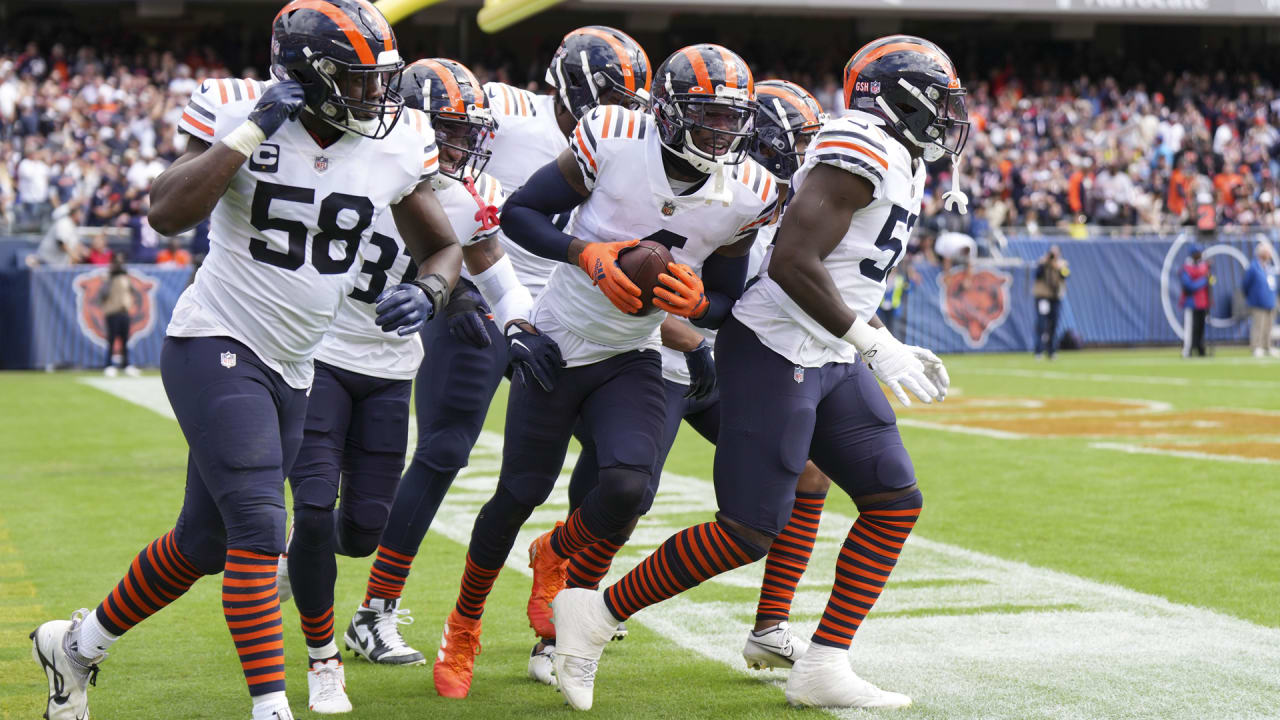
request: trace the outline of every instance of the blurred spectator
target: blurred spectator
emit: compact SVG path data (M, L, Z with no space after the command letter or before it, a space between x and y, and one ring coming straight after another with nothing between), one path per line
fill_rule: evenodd
M78 228L82 215L78 207L78 202L73 201L59 206L52 214L54 222L47 230L35 254L27 257L28 266L42 265L56 267L63 267L81 262L83 250L78 240Z
M941 261L942 267L945 272L956 266L968 265L976 255L976 242L973 237L963 233L946 231L939 234L934 243L934 251Z
M104 284L97 300L101 303L106 327L106 338L107 346L104 373L109 377L115 377L119 371L114 363L114 352L116 341L120 340L120 365L127 375L136 376L140 372L129 363L129 355L128 342L130 329L130 317L133 310L132 285L125 267L123 254L116 252L111 258L108 281Z
M159 251L155 260L157 264L181 267L189 266L193 263L191 253L187 250L182 248L177 237L170 237L167 246Z
M1033 289L1037 312L1034 357L1041 358L1047 351L1047 356L1051 361L1056 354L1057 344L1057 331L1061 302L1066 290L1066 280L1070 273L1067 261L1063 258L1058 245L1052 245L1037 264Z
M904 263L893 271L886 285L886 291L877 314L888 329L895 337L905 342L905 335L907 328L907 300L913 286L918 279L911 277L916 274L912 264Z
M88 264L97 265L106 265L110 263L113 256L112 251L108 248L106 235L100 232L92 238L89 251L85 259Z
M1184 263L1180 277L1182 291L1180 305L1184 310L1183 345L1182 354L1185 359L1191 357L1193 351L1202 357L1206 355L1205 342L1205 325L1210 304L1210 290L1213 280L1208 263L1203 260L1201 246L1193 243L1189 248L1189 257Z
M47 151L38 149L25 157L17 164L17 213L19 223L26 227L41 227L50 211L50 177L52 170L46 161L48 157Z
M1271 332L1275 322L1277 295L1277 272L1276 261L1270 245L1265 242L1260 242L1255 246L1254 257L1244 277L1242 285L1246 301L1250 308L1250 346L1255 357L1263 357L1267 355L1280 356L1280 351L1272 346Z

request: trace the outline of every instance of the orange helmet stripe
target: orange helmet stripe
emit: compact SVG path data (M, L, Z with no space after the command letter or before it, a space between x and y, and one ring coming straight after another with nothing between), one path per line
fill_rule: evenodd
M715 48L719 54L722 62L725 68L726 78L726 85L730 88L739 88L738 79L737 64L731 53L721 46L716 45Z
M757 90L757 95L767 95L781 98L801 113L808 123L817 123L818 119L807 103L803 102L796 97L794 92L788 92L775 86L762 84ZM788 83L792 88L803 93L817 105L816 100L805 90L796 84Z
M331 19L344 34L355 50L362 63L371 65L376 64L376 59L368 43L351 18L340 9L321 0L293 0L276 15L277 19L285 13L298 10L309 9L319 11Z
M383 38L383 50L393 50L394 35L383 14L376 7L366 0L356 0L370 15L374 19Z
M696 87L700 87L703 94L714 94L714 90L704 61L699 50L692 47L687 47L681 50L681 52L691 64L693 70L698 83Z
M583 27L573 32L600 38L607 42L617 57L628 90L632 92L636 91L636 81L634 67L629 54L624 46L616 37L609 33L594 27Z
M643 88L647 92L651 91L652 72L653 68L643 47L627 34L621 31L616 31L621 35L631 41L638 51L639 56L643 61L645 74Z
M467 79L473 88L473 93L476 97L475 103L476 107L483 108L487 106L486 96L481 85L476 77L470 69L464 64L458 63L458 67L463 71Z
M462 98L460 89L453 74L446 66L434 59L423 60L424 65L433 71L443 84L449 100L449 108L455 112L465 114L467 110Z
M950 61L943 55L931 47L908 41L899 41L878 46L866 51L864 56L860 50L847 73L845 80L845 99L846 107L851 97L851 93L858 76L862 69L872 62L892 52L898 51L917 52L937 62L947 75L952 87L959 87L959 82L955 70Z

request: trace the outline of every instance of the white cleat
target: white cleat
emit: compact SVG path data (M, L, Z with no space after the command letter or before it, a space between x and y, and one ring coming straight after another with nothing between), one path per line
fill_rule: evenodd
M594 682L599 660L605 647L613 637L620 621L609 612L602 592L583 589L564 589L552 600L553 618L557 631L554 665L560 689L568 704L575 710L590 710L593 703Z
M33 641L32 657L43 668L48 680L48 697L44 717L48 720L88 720L89 714L87 695L87 686L97 683L98 663L105 655L90 662L83 661L70 649L69 636L80 624L89 611L81 608L69 620L57 620L44 623L28 636Z
M540 683L553 687L557 687L557 680L554 669L555 645L542 645L542 647L535 646L531 653L528 663L528 677Z
M116 378L119 374L119 370L116 366L112 365L108 365L103 371L104 376L108 378Z
M625 621L618 623L611 640L615 641L620 641L625 639L629 634Z
M345 690L345 674L343 664L338 659L330 659L326 661L312 661L308 676L309 699L308 704L310 710L319 714L337 714L351 712L353 708Z
M125 367L123 371L126 376L131 377L138 377L141 375L141 371L135 366L130 365Z
M399 624L412 624L413 620L410 611L398 608L398 600L372 598L369 603L358 608L344 634L344 643L347 649L373 663L392 665L421 665L426 663L424 655L407 644L400 633Z
M749 632L742 654L746 663L751 669L762 670L773 668L789 668L804 655L808 647L808 642L791 632L789 622L784 621L759 633L753 630Z
M850 667L847 650L813 646L794 665L789 675L785 690L786 700L794 707L846 708L897 708L909 706L912 701L907 695L883 690L857 676Z

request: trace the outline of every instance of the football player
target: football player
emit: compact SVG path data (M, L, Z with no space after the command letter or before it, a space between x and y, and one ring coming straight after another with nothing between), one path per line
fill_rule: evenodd
M811 554L820 514L831 481L808 462L797 483L796 504L791 517L769 552L755 624L744 646L743 657L751 668L790 667L803 653L808 643L790 633L790 603ZM640 509L643 515L650 509L659 477L682 420L714 445L719 431L719 399L712 351L716 330L697 327L677 316L670 316L662 322L662 365L667 409L663 437L649 492ZM765 80L755 85L759 107L749 153L752 160L773 175L785 204L791 177L799 166L805 151L826 117L816 99L804 87L782 80ZM618 535L587 547L569 559L566 587L596 589L635 526L635 520ZM573 471L570 489L572 507L596 484L597 462L594 443L588 433L577 433L583 447ZM776 229L776 222L761 226L749 257L748 278L756 275ZM534 678L554 685L553 674ZM546 652L546 640L534 648L534 653Z
M368 580L365 601L352 619L344 638L349 646L369 661L390 664L421 663L423 655L405 643L398 629L409 617L398 603L417 551L444 497L479 436L492 397L508 365L507 342L488 315L488 309L463 282L462 299L425 327L426 353L418 372L415 400L418 437L414 455L401 481ZM647 93L651 69L643 49L628 36L611 28L593 26L576 29L565 36L547 74L556 92L542 96L496 82L484 85L485 103L495 119L496 133L489 147L491 158L476 188L487 187L485 178L493 177L493 187L519 189L532 174L568 147L567 137L580 117L598 104L637 104ZM515 268L516 276L536 297L555 263L532 255L498 233L498 241ZM534 339L525 337L511 346L520 355L535 349ZM500 198L486 196L486 204L500 205ZM435 83L430 94L448 92ZM552 383L545 372L539 381Z
M855 53L844 70L844 96L851 115L824 124L793 180L794 194L759 278L735 305L716 341L722 424L715 458L716 520L677 533L604 593L567 588L553 600L558 684L571 707L590 708L598 660L616 625L639 610L764 556L792 513L797 479L807 457L852 497L860 512L838 556L834 590L809 647L790 672L785 695L793 706L896 707L911 703L907 696L882 690L853 674L847 653L853 636L878 597L919 514L923 501L891 407L875 381L877 376L907 405L909 392L927 403L942 397L948 379L940 363L927 365L873 319L887 273L897 262L920 209L927 162L961 154L968 134L963 90L951 60L933 43L907 35L876 39Z
M335 553L353 557L370 556L377 548L404 464L411 384L424 354L419 335L389 336L374 325L373 301L388 284L395 285L416 274L390 213L382 213L362 257L361 278L342 305L317 353L302 445L290 476L295 519L287 556L281 558L281 597L290 586L300 615L309 657L310 710L321 713L350 712L344 670L335 641L333 608L336 573ZM406 107L427 112L408 114L408 119L420 133L433 133L439 152L439 171L430 181L457 237L467 239L463 244L464 273L443 312L448 326L459 332L503 340L491 317L496 314L500 324L521 323L512 337L526 352L514 358L520 368L545 378L544 363L559 363L554 343L535 332L526 320L533 301L497 242L497 204L502 203L499 183L481 171L489 156L487 144L495 126L480 85L468 68L450 59L426 59L410 65L392 88L402 96ZM370 653L376 649L377 617L397 617L392 607L361 607L345 641ZM424 658L404 653L407 648L391 646L386 650L397 660L422 663ZM474 323L454 324L459 315L474 319ZM340 487L342 502L335 514Z
M661 313L641 315L641 292L616 264L618 254L645 238L667 245L675 259L662 276L655 307L708 327L719 325L742 290L755 229L775 212L776 186L766 173L732 172L745 159L756 108L751 72L741 57L717 45L697 45L677 51L655 71L652 116L617 106L601 106L586 114L575 128L569 150L543 168L506 201L502 222L506 234L532 252L560 263L534 307L532 322L559 344L567 365L553 389L513 387L508 402L504 456L497 490L476 519L456 608L448 618L435 671L436 691L450 697L464 697L470 686L484 602L525 520L551 493L579 415L595 443L600 482L564 524L536 539L530 550L535 586L530 604L531 625L542 638L555 636L547 603L563 581L567 559L588 545L616 535L632 522L646 497L665 422L665 394L658 351ZM577 209L566 233L555 226L551 216Z
M86 689L112 644L127 631L180 597L201 576L222 573L222 606L258 720L293 718L286 696L281 617L276 586L276 565L285 544L284 484L301 442L315 354L361 267L356 261L378 215L389 207L399 233L419 268L417 280L385 289L376 305L376 322L385 330L408 336L445 305L460 268L461 250L429 183L438 166L436 146L414 130L399 96L387 88L403 66L390 25L366 0L293 0L278 13L272 27L272 83L233 79L206 80L185 109L178 127L189 136L185 154L156 179L151 192L150 223L168 236L211 218L211 250L194 282L181 296L169 325L160 364L166 392L190 447L184 503L174 529L141 550L120 582L94 610L43 624L33 634L33 654L49 677L48 719L88 718Z

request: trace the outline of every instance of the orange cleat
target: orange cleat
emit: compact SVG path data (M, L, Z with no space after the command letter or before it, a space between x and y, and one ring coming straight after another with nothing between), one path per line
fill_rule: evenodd
M531 593L527 608L527 613L530 625L538 636L550 639L555 637L555 630L550 603L566 585L568 560L559 557L551 548L550 541L553 530L545 533L537 538L529 547L530 567L533 571L533 579ZM556 528L562 526L564 522L556 522Z
M447 619L433 671L435 689L441 697L461 699L468 695L473 675L475 656L481 652L480 638L482 621L461 616L455 609Z

